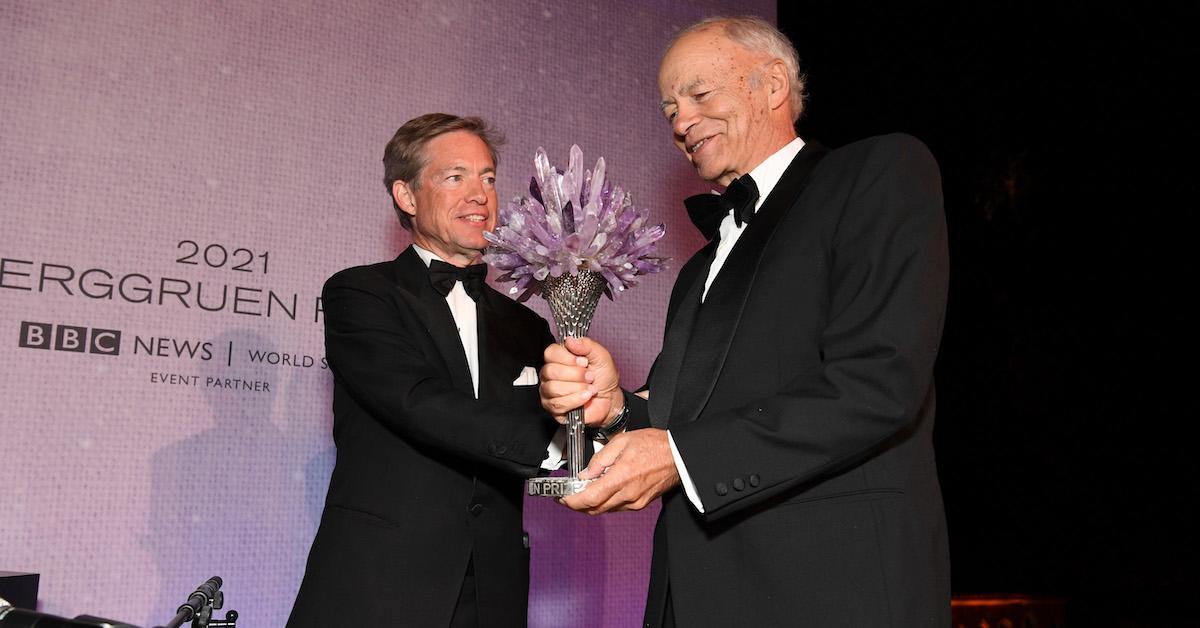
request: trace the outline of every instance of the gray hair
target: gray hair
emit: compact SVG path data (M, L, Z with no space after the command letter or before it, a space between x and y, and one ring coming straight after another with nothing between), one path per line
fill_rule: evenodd
M735 16L731 17L711 17L695 23L678 32L668 43L668 50L686 35L711 28L721 28L724 35L747 50L781 60L787 69L790 89L789 104L794 121L799 119L803 110L805 97L806 75L801 72L799 56L791 41L774 26L761 18L754 16Z

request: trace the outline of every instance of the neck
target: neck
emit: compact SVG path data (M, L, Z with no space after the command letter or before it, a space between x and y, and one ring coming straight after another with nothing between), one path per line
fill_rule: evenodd
M714 182L727 186L734 180L743 175L748 174L789 143L798 137L791 125L784 127L780 125L773 125L755 145L760 147L751 157L741 171L732 171L725 173Z
M449 253L434 245L424 242L417 238L413 238L413 244L431 253L438 258L445 262L458 267L464 267L476 264L482 261L483 250L473 251L469 254L465 253Z

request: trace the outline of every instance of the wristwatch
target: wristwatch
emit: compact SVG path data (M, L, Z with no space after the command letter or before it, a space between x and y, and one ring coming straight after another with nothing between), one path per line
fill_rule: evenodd
M596 428L589 428L590 436L592 440L599 442L603 444L608 442L611 438L624 430L628 420L629 410L629 406L625 405L614 421L607 426Z

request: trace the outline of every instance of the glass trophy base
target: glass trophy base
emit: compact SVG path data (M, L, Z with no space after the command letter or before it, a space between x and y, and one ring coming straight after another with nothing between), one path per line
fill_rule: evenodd
M567 477L540 477L527 480L528 496L563 497L573 495L582 491L590 481Z

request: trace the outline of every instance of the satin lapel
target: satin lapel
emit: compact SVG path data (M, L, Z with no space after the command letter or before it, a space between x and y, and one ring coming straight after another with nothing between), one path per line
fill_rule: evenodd
M715 239L696 254L695 258L703 261L687 269L689 275L680 274L680 289L686 291L673 312L669 312L662 350L656 361L647 387L651 390L648 408L652 427L665 428L671 416L680 371L683 360L700 306L700 297L716 248Z
M505 328L503 300L507 301L507 298L493 290L485 288L482 292L477 308L480 381L479 398L506 402L511 397L513 382L520 373L522 365L513 357L520 354L510 348L506 341L512 338L513 330Z
M694 324L695 330L688 339L680 369L670 416L670 423L688 422L696 419L707 403L722 368L748 296L754 284L759 263L779 224L799 199L816 164L827 151L823 146L810 141L796 156L732 249L697 313Z
M451 311L444 297L435 290L430 283L427 268L413 249L409 247L396 259L396 273L398 285L415 297L414 309L429 334L446 365L455 388L474 396L474 388L464 350Z

